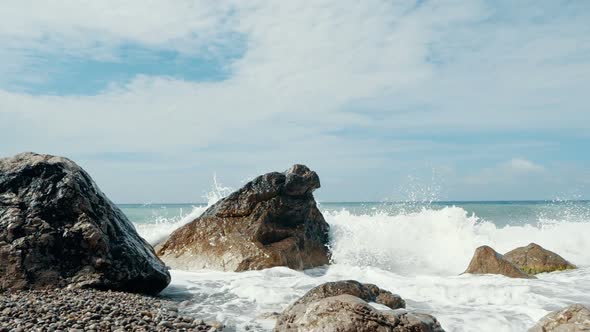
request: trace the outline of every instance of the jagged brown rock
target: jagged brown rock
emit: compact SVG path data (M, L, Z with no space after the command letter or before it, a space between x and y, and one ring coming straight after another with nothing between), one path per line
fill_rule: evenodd
M477 274L499 274L513 278L535 278L522 271L516 266L504 258L504 257L489 246L482 246L476 249L473 257L467 269L464 273Z
M585 332L590 331L590 309L582 304L573 304L562 310L550 313L544 317L533 327L528 332Z
M314 288L290 306L278 317L274 332L327 331L356 332L444 332L437 319L427 314L411 313L405 310L405 301L400 297L371 284L363 284L350 280L327 283ZM378 310L366 302L374 302L385 305L394 310Z
M517 248L505 254L504 253L504 258L511 262L525 272L532 275L540 273L558 271L577 268L572 264L557 254L551 251L545 249L539 245L531 242L529 245Z
M118 290L131 292L158 293L170 283L170 276L164 264L158 259L150 245L139 236L131 223L121 211L103 194L85 171L69 159L47 155L25 153L9 158L0 159L0 289L54 288L68 286Z
M262 269L277 266L285 266L295 269L304 269L324 265L329 262L330 255L327 247L329 227L318 208L312 194L314 190L320 187L320 181L316 173L302 165L295 165L284 173L272 172L256 178L237 191L222 199L208 209L197 219L175 231L163 245L159 246L158 254L166 263L174 268L187 269L215 269L227 271L238 271Z

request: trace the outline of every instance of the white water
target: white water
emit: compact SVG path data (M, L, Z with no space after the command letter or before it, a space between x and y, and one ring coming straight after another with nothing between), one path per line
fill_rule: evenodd
M581 220L574 222L551 222L543 220L537 225L504 226L500 228L490 222L480 220L474 216L468 216L464 209L457 207L447 207L439 210L425 209L419 212L392 216L385 213L377 213L369 215L352 215L347 210L323 213L331 228L331 244L333 251L333 259L337 263L359 266L372 266L406 275L426 274L431 275L455 275L463 272L470 260L475 248L482 245L489 245L501 253L534 242L565 257L579 265L590 265L590 222Z
M135 226L139 234L149 243L154 246L166 239L173 231L190 222L202 214L206 209L206 207L193 207L191 212L185 215L183 214L171 219L161 218L156 218L154 222L150 223L136 223Z
M274 326L274 321L262 319L261 314L280 311L311 288L326 281L352 279L372 283L399 294L407 301L408 309L429 313L438 318L446 331L524 332L545 314L577 301L590 306L590 222L586 220L555 221L539 220L539 224L498 227L490 222L482 221L458 207L449 207L438 210L428 208L418 212L394 215L378 212L362 215L354 215L345 210L323 213L331 228L331 243L334 263L329 268L300 272L282 268L236 273L209 271L188 272L172 271L172 285L162 294L189 301L183 309L203 318L221 321L237 331L249 330L268 331ZM501 253L534 242L558 253L579 266L578 270L539 275L539 280L512 279L501 276L483 276L459 275L467 266L475 248L484 244L490 245ZM139 233L153 238L159 227L161 234L168 235L173 228L190 220L201 211L194 210L190 217L169 224L152 227L148 235L140 226Z
M181 209L180 214L173 218L165 218L158 216L154 216L154 221L147 223L136 223L135 226L139 234L149 243L154 246L164 240L175 230L199 217L207 208L232 192L232 189L224 186L218 182L216 175L214 175L212 188L204 197L207 201L207 206L194 206L189 214L184 214Z

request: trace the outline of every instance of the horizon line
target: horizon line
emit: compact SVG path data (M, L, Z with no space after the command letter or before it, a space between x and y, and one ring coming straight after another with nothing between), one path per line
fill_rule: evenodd
M429 204L452 203L535 203L548 202L555 203L578 202L584 203L585 202L590 202L590 199L567 199L563 200L555 199L525 199L523 200L437 200L429 201L425 200L421 201L316 201L317 203L324 204L357 204L368 203L375 204L373 203L388 204L413 203ZM146 205L144 206L153 205L206 205L209 203L203 202L152 202L150 203L114 203L117 205Z

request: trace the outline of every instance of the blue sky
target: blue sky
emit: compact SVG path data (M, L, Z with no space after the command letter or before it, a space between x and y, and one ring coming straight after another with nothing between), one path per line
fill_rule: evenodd
M293 163L305 163L318 172L323 184L316 197L324 201L430 199L453 200L563 199L590 198L590 113L588 95L590 79L590 1L466 1L332 0L279 2L267 1L198 1L194 0L64 1L44 4L13 0L0 4L4 16L0 29L0 155L7 156L27 150L70 157L87 169L106 193L118 202L178 202L203 201L215 175L223 184L235 188L260 173L286 169Z

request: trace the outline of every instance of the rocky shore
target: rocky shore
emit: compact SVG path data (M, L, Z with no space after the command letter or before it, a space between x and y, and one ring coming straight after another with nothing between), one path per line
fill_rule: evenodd
M137 294L112 291L102 291L90 289L52 289L52 290L8 291L0 293L0 332L57 331L71 332L78 331L170 331L222 331L222 326L214 324L206 324L202 320L182 315L179 311L178 306L175 302L159 298Z
M281 266L299 270L330 264L329 227L312 195L320 186L319 176L304 165L295 165L283 173L273 172L261 175L210 207L199 217L175 231L156 251L142 238L122 211L102 193L86 171L69 159L55 156L25 153L0 160L0 332L56 331L221 331L222 325L205 323L197 317L184 316L175 302L156 297L172 281L167 265L181 270L208 269L239 272ZM399 296L372 284L363 284L354 280L343 280L318 285L278 315L274 332L336 331L345 332L379 331L400 332L445 332L438 320L429 314L404 309L407 302ZM487 245L477 248L465 274L498 274L513 278L536 279L535 274L560 271L577 267L555 253L533 243L502 255ZM581 304L547 315L532 331L588 331L590 310Z

